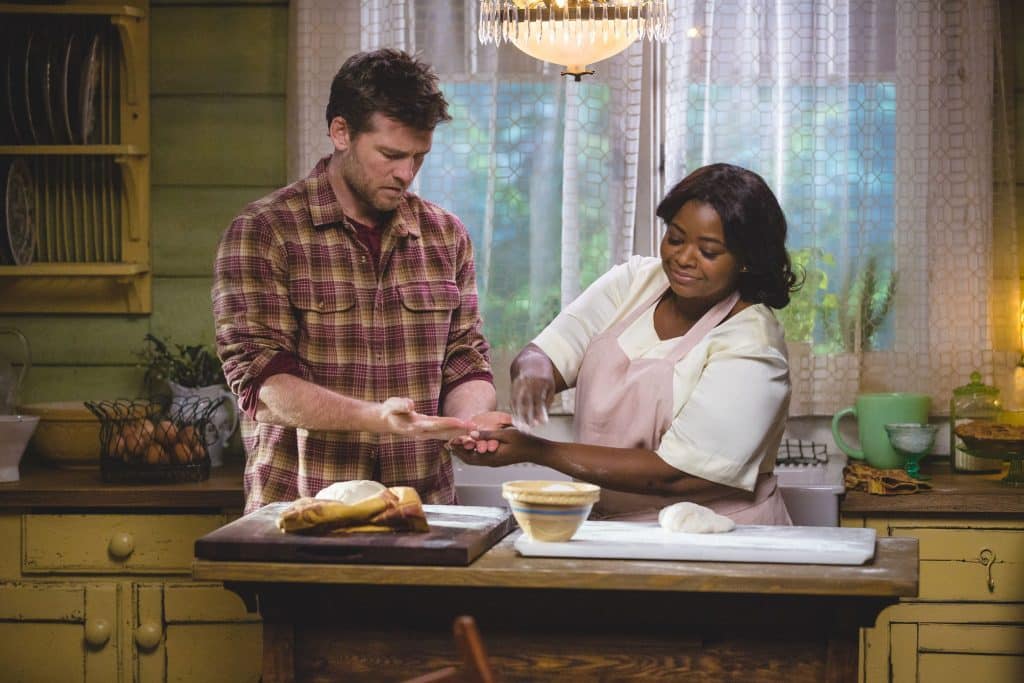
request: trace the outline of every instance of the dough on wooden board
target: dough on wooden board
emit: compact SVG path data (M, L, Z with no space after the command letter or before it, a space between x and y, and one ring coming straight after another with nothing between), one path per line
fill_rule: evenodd
M381 483L370 480L353 480L334 483L322 489L315 495L315 499L332 500L351 505L359 502L379 493L387 488Z
M736 527L735 522L728 517L721 515L706 507L690 502L680 502L665 507L659 513L658 520L661 527L671 532L706 533L719 533L731 531Z

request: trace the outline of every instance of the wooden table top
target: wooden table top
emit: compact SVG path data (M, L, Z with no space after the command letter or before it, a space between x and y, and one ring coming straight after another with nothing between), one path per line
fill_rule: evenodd
M85 508L179 509L184 508L205 508L242 509L244 505L242 477L242 465L238 463L227 463L222 467L213 468L207 481L175 484L119 484L102 482L99 468L74 470L31 465L22 465L20 481L0 483L0 509L42 507L54 509Z
M718 562L694 562L521 557L514 551L513 542L521 532L515 531L467 567L442 567L391 565L358 565L194 560L193 577L197 579L247 583L366 584L374 585L665 591L713 593L759 593L849 596L916 596L918 591L918 540L911 538L879 538L874 560L860 566Z
M1024 517L1024 487L1007 486L999 481L1004 474L962 474L953 472L947 462L927 462L921 471L932 477L929 481L932 489L912 494L883 496L847 490L839 507L842 514L960 515L964 514L1009 517Z

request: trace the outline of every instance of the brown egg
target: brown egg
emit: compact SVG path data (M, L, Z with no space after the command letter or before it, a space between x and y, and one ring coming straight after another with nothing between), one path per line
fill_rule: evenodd
M141 439L141 430L139 426L136 422L128 422L121 425L121 438L124 444L124 453L126 458L135 459L143 456L146 448Z
M140 439L147 447L152 441L156 431L155 425L150 419L143 419L140 423Z
M153 465L160 464L163 459L167 459L169 462L169 457L166 451L158 444L151 442L144 452L144 459L147 464Z
M173 462L180 464L186 464L190 462L192 457L192 451L187 445L179 441L173 445L173 450L171 451Z
M179 441L187 446L191 453L191 460L194 461L202 460L205 454L205 450L198 431L194 425L184 425L179 431Z
M117 434L113 434L108 445L108 449L107 456L119 460L124 460L127 452L127 448L124 437L124 436L118 433Z
M154 436L155 440L170 451L178 441L178 428L171 420L163 419L156 423Z

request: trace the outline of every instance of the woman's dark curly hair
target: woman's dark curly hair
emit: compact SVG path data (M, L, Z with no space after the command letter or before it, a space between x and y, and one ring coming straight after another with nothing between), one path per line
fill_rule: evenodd
M438 86L438 78L429 65L400 50L387 48L374 51L358 53L346 60L332 81L330 96L325 112L328 126L335 117L343 117L354 136L369 129L369 119L375 111L417 130L433 130L438 123L452 120L447 110L447 101Z
M787 227L785 216L775 196L761 176L744 168L724 163L718 163L702 167L692 172L670 190L658 206L656 215L668 224L688 201L696 201L710 205L717 213L723 225L726 247L744 270L740 271L738 288L742 299L754 303L764 303L776 309L784 308L790 302L790 293L798 289L801 284L792 270L791 262L785 246Z

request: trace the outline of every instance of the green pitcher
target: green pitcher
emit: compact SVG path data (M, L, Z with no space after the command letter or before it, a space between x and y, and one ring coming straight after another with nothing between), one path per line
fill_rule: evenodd
M832 418L832 435L838 447L851 458L866 461L868 465L882 469L903 468L903 458L891 446L884 424L892 423L927 423L931 400L929 395L918 393L893 392L858 394L854 406L841 409ZM840 420L850 414L857 420L860 449L853 448L844 440L839 431Z

